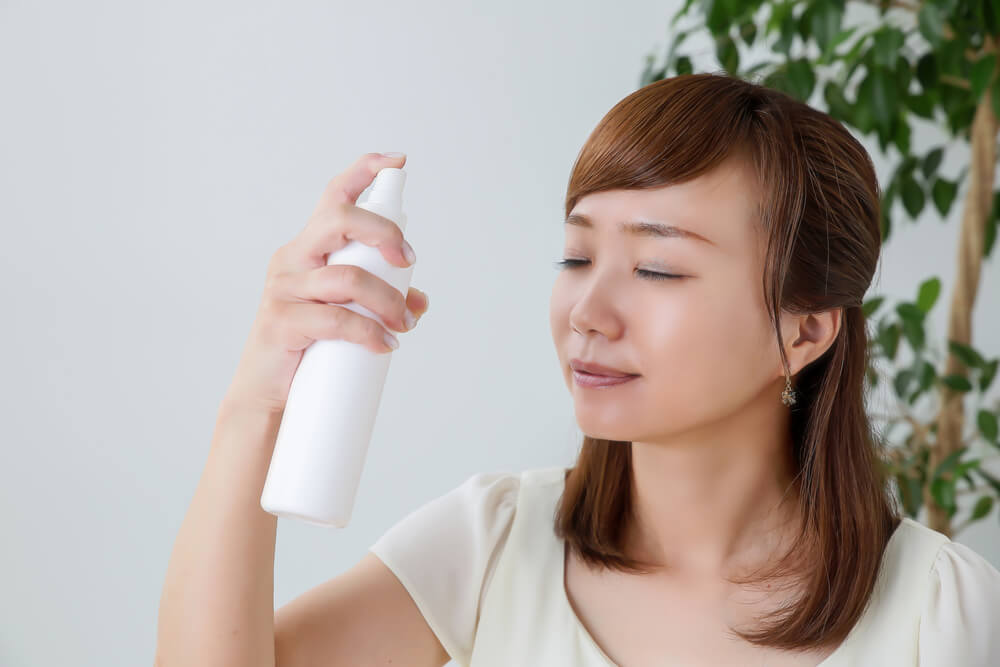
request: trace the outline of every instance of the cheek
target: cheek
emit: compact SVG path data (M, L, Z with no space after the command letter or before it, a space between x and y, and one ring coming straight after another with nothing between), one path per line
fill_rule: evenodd
M730 410L753 394L766 367L766 321L751 299L730 292L696 293L692 290L691 297L673 301L659 309L650 309L646 324L642 328L642 358L649 390L643 399L642 413L652 415L659 414L657 421L667 420L676 425L699 422Z

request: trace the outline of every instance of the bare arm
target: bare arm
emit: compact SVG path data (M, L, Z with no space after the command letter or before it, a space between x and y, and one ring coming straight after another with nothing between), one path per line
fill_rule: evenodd
M269 263L262 301L234 378L219 409L206 465L173 547L160 600L155 664L161 667L303 667L317 664L364 665L394 662L425 667L441 667L449 658L405 588L382 562L370 553L351 569L303 594L274 614L274 560L277 518L260 508L260 500L291 380L305 348L317 339L348 339L381 354L392 350L383 337L388 330L374 320L334 304L351 301L364 304L399 331L408 331L415 323L405 313L420 317L427 308L427 296L411 287L405 297L379 277L352 265L326 265L322 258L354 239L379 248L387 260L408 267L402 232L395 222L353 205L357 197L382 168L402 165L401 158L369 153L331 181L302 233L276 252Z
M271 667L275 666L273 576L277 518L260 508L260 498L280 420L280 413L229 407L225 403L220 407L206 465L173 547L161 596L158 623L156 664L165 667L196 665L230 665Z
M317 664L348 665L403 664L424 667L442 667L450 658L403 585L375 555L368 552L353 568L303 593L274 613L273 578L277 518L261 509L259 501L281 415L221 407L206 466L180 530L169 563L160 603L155 666L160 667L188 666L303 667Z

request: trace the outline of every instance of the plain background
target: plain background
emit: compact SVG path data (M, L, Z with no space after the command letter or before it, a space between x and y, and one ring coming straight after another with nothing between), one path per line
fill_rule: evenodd
M2 228L0 290L6 325L1 329L5 535L1 552L0 661L4 666L152 664L159 597L171 548L204 464L219 401L228 385L255 312L270 254L300 231L327 181L366 151L406 151L408 237L418 256L412 284L430 294L430 311L393 356L351 524L343 531L279 521L275 601L278 606L354 564L383 532L415 508L480 472L572 463L580 440L549 332L548 303L562 242L563 199L570 167L592 128L615 103L636 89L646 54L663 52L677 0L474 3L87 2L0 2L0 168ZM898 221L871 292L912 299L920 280L938 274L944 283L929 333L939 341L953 284L957 219L942 225L930 204L918 225ZM958 537L1000 567L1000 524L995 511ZM973 340L995 357L1000 315L979 303ZM980 302L997 299L1000 276L995 258L984 269ZM968 153L958 144L948 151L943 172L954 177ZM884 183L891 162L867 139ZM914 146L945 140L917 125ZM710 49L701 48L699 68L715 69Z

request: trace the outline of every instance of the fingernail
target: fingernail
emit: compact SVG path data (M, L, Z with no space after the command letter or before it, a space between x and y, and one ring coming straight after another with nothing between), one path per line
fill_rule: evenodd
M416 258L413 250L409 243L405 239L402 243L402 249L404 256L409 264L413 264Z
M390 331L384 331L384 338L385 342L391 349L396 349L400 346L398 340Z
M415 326L416 320L412 312L407 308L404 315L404 320L407 330L411 329Z
M405 156L405 153L401 152L383 152L382 155L386 157L393 158L397 158Z

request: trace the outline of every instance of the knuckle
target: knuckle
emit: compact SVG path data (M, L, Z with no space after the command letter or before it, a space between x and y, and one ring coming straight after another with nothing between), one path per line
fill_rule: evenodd
M347 309L333 304L330 308L330 321L331 329L336 332L341 332L348 328L351 317L353 313Z
M358 289L364 281L364 277L361 268L355 265L347 264L331 265L332 266L338 267L335 273L338 282L345 286L349 289L354 290Z

